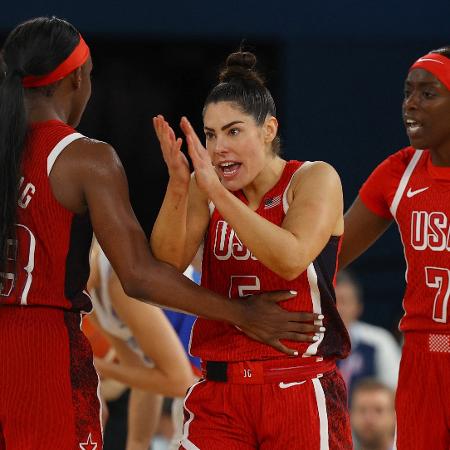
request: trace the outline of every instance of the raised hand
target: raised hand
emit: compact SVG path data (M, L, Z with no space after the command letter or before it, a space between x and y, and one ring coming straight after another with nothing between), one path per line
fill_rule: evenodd
M162 115L153 118L153 125L160 144L164 160L168 168L169 175L172 182L178 183L182 186L187 188L190 180L190 171L189 164L185 155L181 151L182 139L176 137L174 132Z
M280 307L277 303L284 300L291 298L297 294L287 291L276 291L252 296L250 302L248 298L241 300L241 304L243 311L242 315L243 321L237 327L250 337L258 341L268 344L283 353L293 356L297 356L297 351L289 348L280 342L281 339L299 342L315 342L325 330L322 324L323 316L314 313L300 312L289 312Z
M223 188L220 182L218 175L215 170L208 152L201 142L187 118L183 116L180 125L186 137L186 141L188 146L188 151L194 167L196 181L199 188L211 198L214 191Z

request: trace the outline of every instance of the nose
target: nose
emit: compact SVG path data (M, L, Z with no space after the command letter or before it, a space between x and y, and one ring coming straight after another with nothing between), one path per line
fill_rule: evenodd
M418 109L420 103L419 96L417 92L413 91L406 98L406 95L403 103L403 107L405 111L415 110Z
M216 139L215 145L213 150L214 152L215 153L221 155L227 152L227 140L225 137L219 136Z

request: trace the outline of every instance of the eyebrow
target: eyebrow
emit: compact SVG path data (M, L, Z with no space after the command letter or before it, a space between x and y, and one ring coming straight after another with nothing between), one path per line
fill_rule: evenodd
M223 131L232 126L239 123L245 123L242 121L233 121L223 126L221 129ZM214 129L204 126L204 130L211 131L215 131Z
M434 81L419 81L417 82L405 80L405 86L417 85L420 86L432 86L439 87L443 84L438 80Z

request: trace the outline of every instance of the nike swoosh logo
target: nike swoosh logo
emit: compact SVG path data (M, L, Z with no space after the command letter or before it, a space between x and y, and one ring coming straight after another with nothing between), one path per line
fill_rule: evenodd
M304 384L307 381L305 380L306 381L296 382L287 383L281 382L279 383L279 387L282 389L286 389L293 386L298 385Z
M420 58L416 61L419 62L425 62L427 61L439 63L443 65L444 63L438 60L431 58Z
M410 198L422 192L423 192L430 188L428 187L426 187L419 189L413 191L410 187L406 194L408 198Z

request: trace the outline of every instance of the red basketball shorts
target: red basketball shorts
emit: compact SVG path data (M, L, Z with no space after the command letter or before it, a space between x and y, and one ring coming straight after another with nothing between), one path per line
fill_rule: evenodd
M80 329L80 314L59 310L55 308L40 307L0 306L0 449L15 450L102 450L102 433L100 419L100 405L97 393L98 378L94 368L90 345Z
M185 420L180 449L191 450L288 450L348 450L353 449L347 405L347 396L345 384L333 363L314 371L314 358L288 360L234 363L228 364L226 369L229 375L226 381L213 381L205 379L196 384L189 390L185 400ZM311 367L296 369L299 363L304 365L306 360Z
M405 333L405 343L403 348L396 399L397 427L397 450L450 450L450 334Z

